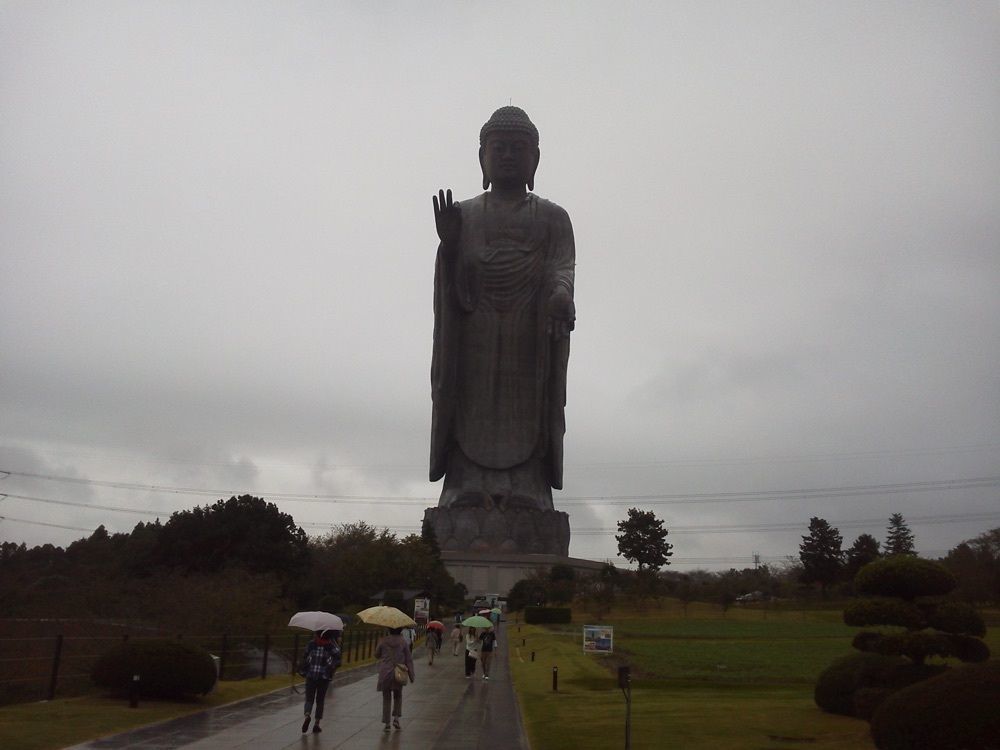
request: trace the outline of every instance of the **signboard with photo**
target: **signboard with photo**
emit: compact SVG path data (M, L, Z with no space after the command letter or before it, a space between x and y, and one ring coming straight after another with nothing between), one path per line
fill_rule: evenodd
M589 625L583 626L583 649L585 653L613 654L613 626Z
M425 625L429 620L430 598L414 598L414 613L413 618L417 623L419 625Z

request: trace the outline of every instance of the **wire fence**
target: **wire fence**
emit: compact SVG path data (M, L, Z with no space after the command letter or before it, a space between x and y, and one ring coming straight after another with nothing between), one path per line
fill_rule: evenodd
M274 675L294 675L298 661L311 635L305 631L298 633L264 634L167 635L145 629L139 632L108 633L109 627L95 628L102 633L84 633L77 621L53 636L0 636L0 705L79 696L99 692L91 677L93 667L102 655L123 642L169 638L201 647L215 657L220 680L262 679ZM385 629L359 624L346 627L342 637L342 665L348 665L373 659L375 646Z

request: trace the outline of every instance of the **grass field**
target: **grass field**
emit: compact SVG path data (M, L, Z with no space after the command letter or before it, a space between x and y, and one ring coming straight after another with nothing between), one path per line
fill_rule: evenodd
M52 750L216 707L283 688L288 689L292 683L290 676L272 676L267 678L219 682L211 694L186 700L144 700L134 709L129 707L127 700L94 695L0 707L0 748L23 750ZM369 659L350 664L344 671L372 663Z
M815 748L850 750L873 748L865 721L822 713L813 703L812 692L818 673L837 657L852 652L850 641L857 629L842 625L840 609L801 611L733 609L723 615L718 607L691 604L686 617L677 603L668 602L661 608L641 612L618 610L601 618L600 624L614 625L614 657L583 654L581 626L593 620L581 614L571 626L508 626L512 670L532 746L544 750L624 747L626 703L614 677L617 665L629 663L632 671L632 746L635 750L674 747L686 750L759 750L783 748ZM1000 646L995 629L987 640L995 654ZM552 667L558 667L558 692L552 692Z
M221 682L210 695L185 701L141 701L136 709L129 707L128 701L93 695L48 701L12 705L0 708L0 747L22 750L51 750L225 704L288 686L291 682L286 675L264 679Z
M823 713L813 704L812 691L818 673L837 657L851 652L850 641L857 629L842 625L840 608L789 611L734 608L723 614L717 606L691 604L686 615L675 601L641 612L619 609L597 620L580 612L573 624L548 627L504 624L503 636L524 719L534 750L586 750L624 747L626 703L614 676L618 664L629 664L632 671L632 747L636 750L768 750L804 748L831 750L873 750L867 722ZM50 750L224 704L289 686L289 676L220 683L212 695L184 702L145 701L132 710L124 700L93 696L0 707L0 748ZM592 624L614 625L614 656L583 654L581 625ZM1000 612L984 612L989 628L986 640L994 656L1000 654ZM552 667L558 667L558 693L552 690Z

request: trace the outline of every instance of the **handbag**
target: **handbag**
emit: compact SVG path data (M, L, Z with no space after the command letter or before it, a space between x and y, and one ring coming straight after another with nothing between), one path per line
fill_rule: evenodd
M409 678L409 671L405 664L396 663L394 667L394 678L396 683L402 686L406 684Z

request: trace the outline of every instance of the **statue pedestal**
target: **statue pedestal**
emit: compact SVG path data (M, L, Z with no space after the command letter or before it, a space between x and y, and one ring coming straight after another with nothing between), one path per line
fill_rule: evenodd
M568 513L527 507L498 507L466 506L458 507L454 506L427 508L423 520L433 528L439 547L443 552L558 555L564 557L568 554L570 534Z
M472 596L490 593L506 595L516 582L531 575L540 569L547 569L556 564L568 565L581 574L595 573L603 567L604 563L568 557L570 531L568 513L523 506L456 506L426 508L424 519L434 530L444 564L455 580L465 585Z
M447 570L457 582L464 584L471 597L479 596L488 593L494 593L505 597L516 583L542 570L545 575L553 565L565 565L574 569L579 577L598 573L606 563L596 561L549 554L515 554L442 551L441 558Z

